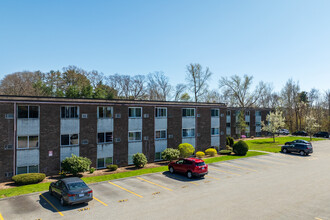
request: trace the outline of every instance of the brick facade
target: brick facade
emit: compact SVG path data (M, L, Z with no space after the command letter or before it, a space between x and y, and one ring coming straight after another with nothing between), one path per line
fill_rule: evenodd
M200 116L196 118L196 133L197 135L196 140L195 152L200 151L204 151L211 146L211 108L197 108L197 114Z
M120 166L124 166L128 164L128 111L128 106L124 105L117 105L119 106L114 106L114 129L115 127L113 134L114 138L113 151L114 158L113 159L114 164L116 164Z
M182 113L181 108L167 107L168 113L167 125L168 133L168 138L167 142L168 144L168 148L173 148L177 149L179 144L181 144L182 140Z
M143 107L143 122L142 128L143 128L142 132L143 136L142 141L142 150L143 152L146 156L148 161L154 161L155 157L155 141L154 122L155 124L154 114L155 112L154 107L150 106L145 106L147 107Z

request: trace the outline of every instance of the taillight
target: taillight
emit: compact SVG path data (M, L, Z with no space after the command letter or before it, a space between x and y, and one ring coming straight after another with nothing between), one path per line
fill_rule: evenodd
M89 190L91 191L88 191L88 195L89 194L93 193L93 190Z
M74 194L68 194L68 197L73 197L77 195Z

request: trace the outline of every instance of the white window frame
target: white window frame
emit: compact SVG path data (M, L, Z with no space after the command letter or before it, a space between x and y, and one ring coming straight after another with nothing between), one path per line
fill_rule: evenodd
M105 167L108 165L114 164L113 163L113 157L100 157L102 158L97 158L97 169L107 168ZM100 159L104 159L103 166L102 167L98 167L98 160ZM106 164L106 159L108 158L112 158L112 163L110 164Z
M38 149L39 147L40 140L39 135L19 135L21 136L17 136L16 141L17 145L17 149L33 149ZM27 137L27 147L25 148L19 148L18 142L18 138L21 137ZM29 145L30 145L29 142L30 136L34 136L38 137L37 147L32 147L30 148Z
M113 138L113 132L112 131L108 131L106 132L98 132L97 135L97 144L102 144L113 143L114 136ZM112 133L112 141L110 142L106 142L106 140L105 136L106 138L106 133ZM104 136L104 140L105 142L98 142L98 134L101 134L99 133L103 133Z
M154 161L159 161L163 160L162 157L161 153L162 155L162 152L155 152L155 157ZM156 158L156 154L159 153L160 154L160 158L158 158L160 159Z
M40 106L38 105L18 105L17 108L17 118L20 119L29 119L36 120L40 118ZM18 115L18 108L22 106L24 106L28 107L28 109L27 118L19 118ZM30 106L33 106L38 107L38 117L36 118L30 118Z
M155 133L155 140L162 140L167 139L167 129L158 129L160 130L156 130ZM165 131L165 136L166 137L162 138L163 137L157 138L157 132L160 132L160 135L162 131Z
M142 107L129 107L128 110L128 117L131 118L142 118L143 112L142 111ZM130 109L141 109L141 116L136 116L136 110L134 110L134 116L129 116Z
M138 142L142 141L142 132L143 131L140 130L136 131L129 131L128 134L128 142ZM140 136L140 140L135 140L136 136L137 135L132 135L134 136L134 140L130 140L130 133L135 133L133 134L140 133L141 135Z
M65 119L63 120L68 119L79 119L79 106L62 106L60 108L60 119ZM62 108L64 107L66 109L70 108L74 108L76 107L77 109L77 117L65 117L67 116L63 117L62 116ZM70 109L70 113L71 115L71 111Z
M107 119L111 118L109 119L113 118L113 107L111 106L98 106L97 109L97 118L100 119ZM110 108L111 115L110 117L106 117L105 110L108 108ZM103 117L100 117L99 115L99 111L100 109L98 108L102 108L103 112Z
M79 132L78 134L61 134L60 137L60 145L61 147L64 146L62 147L75 146L79 146L79 142L80 138ZM70 139L72 135L78 135L78 144L74 145L71 145L70 143ZM62 135L69 135L69 145L62 145Z
M156 107L155 110L155 117L158 118L167 118L167 108L161 107ZM165 111L165 116L159 116L162 109L163 110Z
M229 110L226 111L226 116L231 116L231 111ZM228 115L228 113L229 113L229 114Z
M195 128L185 128L183 129L182 130L182 138L194 138L196 136L195 133ZM184 130L190 130L194 130L193 135L194 136L184 136ZM187 131L187 135L189 132Z
M182 117L195 117L195 108L182 108ZM185 109L187 114L187 110L192 111L193 109L193 115L185 116L183 116L183 112Z
M211 109L211 117L219 117L220 115L220 110L218 109ZM216 111L217 112L217 116L212 116L212 111Z
M215 128L211 128L211 136L219 136L220 132L220 131L219 127ZM214 132L217 128L218 133L217 134L213 134L213 130Z
M27 169L27 173L30 173L30 166L38 166L38 170L37 172L38 174L40 172L40 168L39 164L34 164L36 165L32 165L22 166L16 167L16 175L18 172L18 168L21 168L26 167Z

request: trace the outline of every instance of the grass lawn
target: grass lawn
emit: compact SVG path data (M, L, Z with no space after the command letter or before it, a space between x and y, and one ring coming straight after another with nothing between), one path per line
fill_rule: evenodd
M126 172L111 174L100 176L86 177L82 178L87 184L98 182L106 181L128 177L141 175L149 173L163 172L168 170L168 166L162 166L160 167L150 168L130 171ZM48 183L30 184L32 185L18 186L18 187L0 190L0 198L10 197L20 195L27 194L35 192L47 191L50 184L48 181ZM246 156L236 156L232 155L210 158L206 158L205 161L207 163L213 163L221 161L231 160L236 159L260 155L264 155L265 153L250 151L252 152L248 152Z
M281 146L285 144L285 142L287 142L299 139L310 141L310 138L308 137L300 137L289 136L285 137L276 137L275 139L275 143L273 142L273 138L260 139L256 139L244 141L248 144L250 150L258 150L272 152L280 152L281 148ZM312 141L317 141L324 140L326 139L320 138L312 138Z

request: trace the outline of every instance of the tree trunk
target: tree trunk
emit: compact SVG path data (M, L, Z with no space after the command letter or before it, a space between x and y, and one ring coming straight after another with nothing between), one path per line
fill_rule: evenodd
M273 133L273 143L275 143L275 133Z

